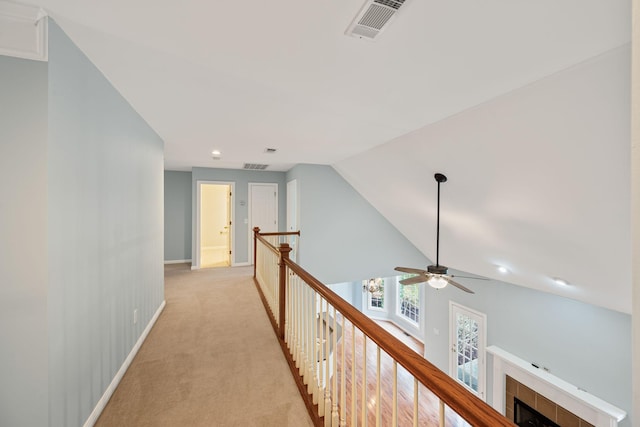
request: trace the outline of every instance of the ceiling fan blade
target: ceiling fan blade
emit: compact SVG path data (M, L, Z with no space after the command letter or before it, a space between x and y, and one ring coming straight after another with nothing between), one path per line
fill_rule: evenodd
M411 285L425 282L429 280L429 276L421 274L421 275L416 276L405 279L399 281L400 284L405 285Z
M414 268L402 267L395 267L395 270L398 271L413 274L427 274L429 273L425 270L418 269Z
M462 276L456 275L450 275L450 277L455 277L464 278L480 280L490 280L489 278L481 277Z
M447 282L453 286L454 286L468 293L474 294L475 292L458 283L454 281L450 278L446 278Z

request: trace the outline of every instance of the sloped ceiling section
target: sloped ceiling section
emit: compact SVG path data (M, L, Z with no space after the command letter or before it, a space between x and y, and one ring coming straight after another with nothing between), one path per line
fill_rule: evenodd
M243 163L269 163L271 170L286 170L298 163L331 164L405 134L628 42L630 38L629 0L444 1L412 1L374 43L344 35L345 30L362 5L364 0L267 2L256 0L222 2L127 0L40 0L38 5L43 6L165 141L167 170L189 170L192 166L241 168ZM278 153L265 159L264 147L278 148ZM223 152L220 161L210 158L213 148Z
M630 248L630 179L629 46L625 46L484 104L338 163L333 167L430 259L435 259L435 218L436 184L433 176L436 171L446 174L450 180L441 186L441 263L453 268L575 299L623 312L630 313L631 273ZM569 281L571 286L560 286L553 281L554 276ZM497 265L509 269L507 274L498 273Z

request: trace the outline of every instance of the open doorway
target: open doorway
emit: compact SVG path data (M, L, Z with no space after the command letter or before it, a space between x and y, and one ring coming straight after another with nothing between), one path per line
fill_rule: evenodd
M232 253L232 206L231 199L233 192L233 183L205 182L198 181L198 201L197 264L198 268L226 267L232 265L231 257Z

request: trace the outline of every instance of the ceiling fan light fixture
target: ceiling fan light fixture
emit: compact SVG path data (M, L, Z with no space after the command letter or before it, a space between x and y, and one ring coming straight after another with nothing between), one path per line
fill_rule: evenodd
M441 289L447 286L448 282L443 276L437 275L433 275L427 282L430 286L436 289Z

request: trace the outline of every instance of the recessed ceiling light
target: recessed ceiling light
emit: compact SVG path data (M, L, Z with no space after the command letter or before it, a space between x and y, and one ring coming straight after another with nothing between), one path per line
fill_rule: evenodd
M214 150L211 152L212 156L217 157L221 156L221 152L218 150Z
M278 150L275 148L265 148L265 153L272 154L276 152Z
M500 273L504 274L508 273L508 269L506 267L502 266L498 266L497 269Z
M553 277L554 282L559 285L564 286L569 286L569 282L568 282L565 280L564 279L555 277L554 279Z

